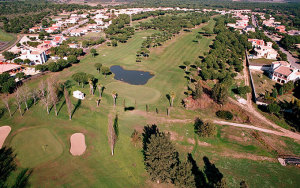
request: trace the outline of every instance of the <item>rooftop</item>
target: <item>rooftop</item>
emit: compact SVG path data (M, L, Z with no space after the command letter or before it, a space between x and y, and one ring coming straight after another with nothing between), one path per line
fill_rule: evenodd
M274 72L287 76L288 76L293 73L293 69L288 67L282 66L278 67L278 68L274 70Z
M0 74L5 73L3 72L8 72L8 71L16 69L21 67L21 65L19 65L11 63L6 63L0 62Z

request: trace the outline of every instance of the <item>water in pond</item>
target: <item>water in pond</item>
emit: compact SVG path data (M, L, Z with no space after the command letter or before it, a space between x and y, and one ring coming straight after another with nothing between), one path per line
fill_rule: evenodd
M131 70L126 70L121 67L122 66L115 65L110 67L111 72L115 74L114 79L126 82L127 83L134 85L142 85L146 84L148 80L154 76L148 72L143 71Z

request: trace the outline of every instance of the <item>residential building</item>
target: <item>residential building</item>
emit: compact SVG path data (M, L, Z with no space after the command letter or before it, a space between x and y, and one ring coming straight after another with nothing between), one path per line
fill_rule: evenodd
M79 45L74 43L72 43L67 45L71 48L79 48Z
M22 52L20 57L19 58L23 60L28 59L35 64L44 64L47 60L46 54L45 51L44 51L40 49L25 49L25 48L20 51Z
M12 63L10 63L0 62L0 74L7 72L10 74L12 74L12 75L17 73L18 72L22 70L22 69L21 65L16 64Z
M255 27L251 26L253 25L249 25L247 26L242 30L247 33L250 31L251 32L255 32Z
M300 35L300 31L298 30L290 30L289 32L288 30L288 35L292 35L292 36L296 35Z
M41 27L33 27L29 29L30 34L31 33L33 33L37 32L41 30Z
M272 48L272 42L267 42L265 46L265 42L263 40L255 39L248 39L249 43L250 41L252 45L252 47L254 47L255 54L253 55L256 55L251 57L254 58L261 58L272 59L276 59L278 55L277 51Z
M280 25L280 26L275 27L276 31L277 31L281 33L286 33L285 29L286 29L284 25Z
M295 81L300 80L300 70L293 67L287 62L285 61L275 61L274 63L273 61L271 68L270 75L272 79L273 80L279 83L286 83L290 81Z

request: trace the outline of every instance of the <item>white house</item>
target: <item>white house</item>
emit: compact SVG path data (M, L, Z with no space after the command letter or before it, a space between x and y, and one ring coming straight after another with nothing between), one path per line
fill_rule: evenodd
M261 58L272 59L276 59L278 55L277 51L272 48L272 42L267 42L265 46L265 44L263 40L255 39L248 39L249 43L250 41L252 45L252 47L254 47L255 54L255 58Z
M108 19L109 17L105 15L100 13L100 14L95 15L94 18L97 19Z
M67 45L71 48L79 48L79 45L74 43L72 43Z
M23 60L28 59L35 64L44 64L47 60L46 54L45 51L40 50L36 49L32 50L34 49L28 49L22 48L21 51L22 52L20 57L19 58Z
M255 32L255 28L251 25L246 26L243 30L244 32L248 33L249 31L254 32Z
M274 63L273 61L271 68L270 75L272 79L273 80L279 83L286 83L290 81L295 81L300 80L300 70L293 67L287 62L285 61L275 61Z
M70 18L66 20L65 19L65 23L70 24L74 24L78 22L79 18L77 17L72 17Z
M78 90L77 90L73 92L73 97L78 98L76 99L81 99L81 100L85 98L85 94L82 92Z

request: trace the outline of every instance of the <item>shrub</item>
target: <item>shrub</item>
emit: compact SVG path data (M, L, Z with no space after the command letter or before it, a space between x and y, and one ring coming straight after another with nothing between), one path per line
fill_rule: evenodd
M248 86L241 86L243 87L238 87L237 89L237 93L241 95L243 95L251 92L251 88Z
M217 117L227 120L232 120L233 118L233 114L229 111L225 111L221 110L223 111L217 111L216 113Z
M206 137L215 136L216 134L216 129L215 125L209 122L206 123L201 120L198 117L195 121L194 125L194 129L195 133L202 137Z

